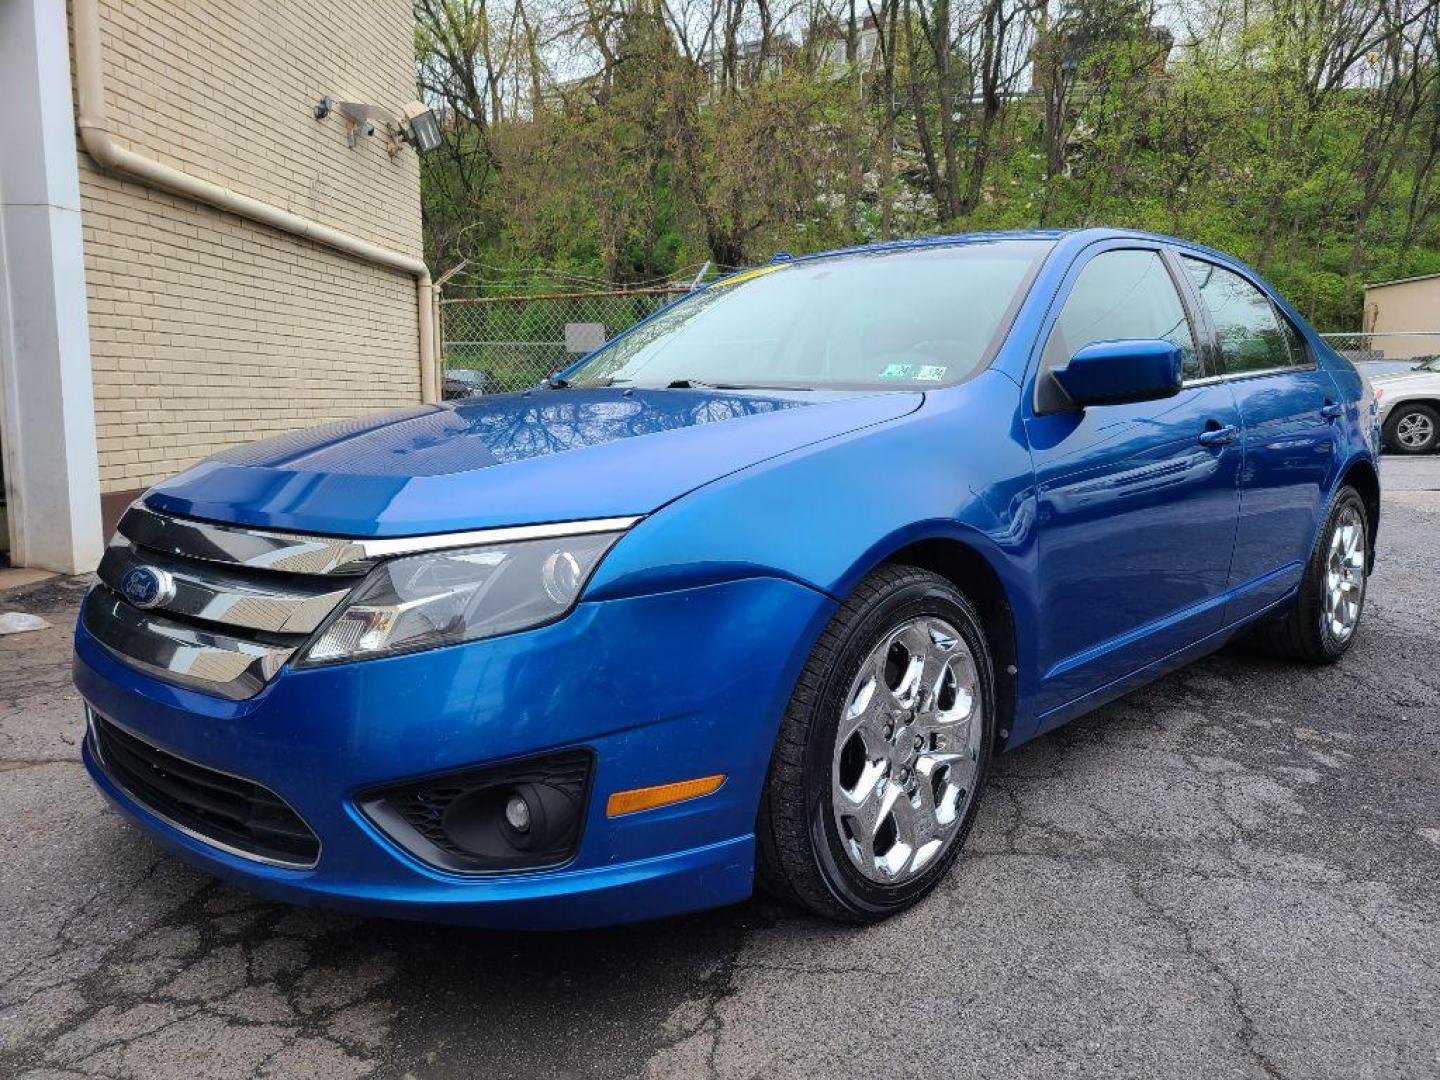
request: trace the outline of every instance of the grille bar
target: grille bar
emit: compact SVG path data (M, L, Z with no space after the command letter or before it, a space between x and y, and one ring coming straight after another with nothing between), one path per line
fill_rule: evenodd
M275 634L307 634L315 630L354 585L349 581L318 578L274 574L261 571L241 571L140 547L120 535L108 546L97 575L115 594L124 596L123 585L126 574L137 566L161 570L170 575L174 589L156 608L176 617L220 625L229 628Z
M140 546L205 562L242 566L281 574L336 575L346 576L366 573L373 561L362 541L228 526L169 516L136 503L121 519L118 532Z
M93 638L124 663L162 679L233 700L252 697L278 672L303 639L297 637L287 644L270 643L194 626L135 608L101 584L88 592L81 610L81 622Z
M157 748L89 709L90 736L95 757L112 780L148 810L192 837L237 855L280 866L306 869L315 865L321 852L318 837L281 797L258 783L200 765Z

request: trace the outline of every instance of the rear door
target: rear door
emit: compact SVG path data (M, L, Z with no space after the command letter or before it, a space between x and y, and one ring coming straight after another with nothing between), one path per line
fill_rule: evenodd
M1209 354L1179 287L1184 271L1159 245L1114 240L1086 250L1067 274L1042 332L1026 423L1037 482L1037 577L1041 585L1039 712L1043 715L1190 644L1219 629L1236 525L1238 473L1241 461L1238 415L1229 385L1214 377ZM1186 383L1176 397L1144 403L1068 408L1055 404L1050 372L1092 341L1163 337L1181 346Z
M1302 335L1259 286L1233 269L1187 253L1181 258L1214 330L1225 378L1234 393L1243 432L1244 466L1241 478L1240 511L1229 587L1233 593L1225 614L1227 623L1248 616L1277 601L1298 583L1308 556L1323 499L1338 463L1340 403L1336 385L1318 365Z

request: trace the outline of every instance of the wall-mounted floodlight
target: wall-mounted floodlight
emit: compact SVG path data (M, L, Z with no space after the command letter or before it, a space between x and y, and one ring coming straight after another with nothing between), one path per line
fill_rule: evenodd
M401 127L401 137L415 147L418 152L427 153L438 149L442 144L443 136L438 118L434 110L428 108L418 101L412 101L401 109L404 122Z
M378 120L388 138L387 152L394 158L404 143L408 143L421 153L433 151L441 145L443 138L439 122L434 112L417 101L403 106L400 118L383 107L359 102L337 101L327 95L314 107L313 114L318 121L324 119L334 110L351 123L347 132L347 145L353 150L361 136L374 136Z

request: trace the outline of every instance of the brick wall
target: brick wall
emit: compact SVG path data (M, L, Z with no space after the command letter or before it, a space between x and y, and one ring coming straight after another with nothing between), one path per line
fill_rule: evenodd
M257 437L420 400L414 280L251 222L99 172L81 151L81 190L102 491L141 488L220 448ZM349 150L338 115L317 123L310 110L324 94L396 108L413 97L413 29L410 0L190 0L127 0L102 4L107 109L115 141L161 162L407 254L421 252L418 162L408 147L392 162L379 135Z

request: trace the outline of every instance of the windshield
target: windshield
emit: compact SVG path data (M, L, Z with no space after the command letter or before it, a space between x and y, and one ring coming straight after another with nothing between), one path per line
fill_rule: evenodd
M723 280L668 309L596 353L567 379L571 385L613 385L828 388L922 387L963 381L989 359L1006 329L1035 267L1052 246L1049 242L1010 240L916 249L881 251L774 264Z
M1425 358L1416 363L1412 370L1419 372L1435 372L1440 373L1440 356L1434 356Z

